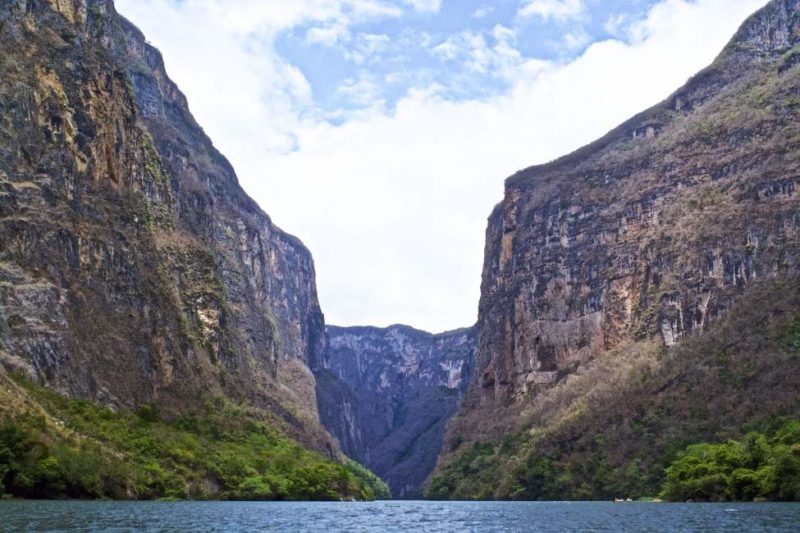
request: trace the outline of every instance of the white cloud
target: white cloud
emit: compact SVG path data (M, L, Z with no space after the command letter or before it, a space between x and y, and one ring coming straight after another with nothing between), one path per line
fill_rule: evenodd
M364 108L382 109L384 106L381 89L373 76L366 73L361 73L357 79L348 79L337 89L336 94L362 110L358 111L362 113Z
M446 60L454 60L461 56L472 54L474 50L481 50L486 49L487 45L482 35L479 33L471 31L465 31L449 37L444 41L433 48L433 53L441 57Z
M346 26L339 24L332 24L327 26L315 27L310 28L306 33L306 41L310 44L319 44L329 46L333 46L337 44L341 41L349 40L350 34Z
M551 18L559 20L564 20L581 16L586 10L586 6L582 0L525 0L518 11L518 16L521 18L540 17L546 19Z
M606 32L615 37L619 37L622 33L622 29L630 22L630 18L628 14L624 13L620 13L609 16L603 26Z
M384 34L363 33L358 35L355 42L351 48L344 51L345 57L360 65L371 59L379 57L380 53L387 49L391 40L389 36Z
M494 11L494 6L490 5L483 5L475 10L472 14L472 18L478 19L482 19L486 17Z
M490 74L496 77L512 77L516 75L518 67L525 62L520 53L515 47L516 33L511 29L499 24L485 34L473 31L465 31L451 36L432 49L434 54L447 61L459 61L467 71L483 74ZM486 39L490 39L494 43L489 43Z
M303 22L322 26L353 17L358 4L319 0L276 1L236 0L235 17L220 13L221 0L190 0L176 4L155 0L116 0L120 11L130 16L164 53L169 72L187 94L193 111L219 147L232 161L245 188L281 226L301 237L315 255L322 306L329 323L385 325L399 321L434 331L471 324L476 318L486 219L493 205L502 198L503 179L522 167L550 160L597 138L626 118L659 101L712 60L747 14L764 4L765 0L664 0L630 28L626 41L611 40L590 45L580 57L565 65L522 58L514 47L513 34L499 28L491 35L456 40L448 53L494 70L501 63L512 86L507 92L480 100L448 101L441 87L418 87L400 100L395 109L368 107L336 126L322 120L311 99L311 90L302 74L274 51L269 38L252 39ZM342 91L367 95L376 80L355 77Z
M279 31L306 23L314 22L321 23L331 22L347 26L351 23L377 18L398 17L402 15L402 9L395 4L382 0L296 0L288 2L284 0L183 0L176 2L157 0L117 0L118 6L123 13L138 14L145 17L148 11L155 15L168 10L193 17L206 17L213 21L220 29L239 34L249 34L257 32L268 37ZM180 23L173 18L172 23Z
M580 28L567 32L563 37L563 43L566 48L570 50L578 50L589 44L591 37L586 31Z
M434 13L439 11L441 7L442 0L404 0L405 3L411 5L415 10L423 12L429 12Z

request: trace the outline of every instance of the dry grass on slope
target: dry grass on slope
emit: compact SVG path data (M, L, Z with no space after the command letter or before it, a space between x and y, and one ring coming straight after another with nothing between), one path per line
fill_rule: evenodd
M740 302L707 332L687 338L668 351L652 341L629 343L600 355L580 371L541 395L522 414L519 429L499 441L462 446L432 480L428 495L441 498L594 499L626 495L643 497L657 494L664 478L664 470L687 445L699 442L720 442L762 427L779 416L800 416L800 283L799 279L754 283Z

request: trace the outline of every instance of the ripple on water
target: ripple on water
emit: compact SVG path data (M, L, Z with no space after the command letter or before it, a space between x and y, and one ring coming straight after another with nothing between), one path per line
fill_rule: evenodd
M74 502L0 501L0 531L109 531L116 532L139 531L160 532L165 531L275 531L322 532L326 531L381 532L422 531L434 533L513 531L635 531L639 532L684 531L797 531L800 523L800 504L668 504L584 502L383 502L363 503L193 502L172 503L162 502Z

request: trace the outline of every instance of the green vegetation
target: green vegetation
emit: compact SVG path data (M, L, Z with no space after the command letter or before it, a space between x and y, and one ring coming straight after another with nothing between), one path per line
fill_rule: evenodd
M305 449L251 412L222 400L210 403L200 412L170 421L161 420L157 408L146 406L133 413L119 413L86 401L69 399L31 384L23 383L24 390L40 409L30 409L0 418L0 493L22 498L59 498L297 500L371 499L388 495L388 488L368 470L354 463L341 464Z
M693 500L698 501L744 501L761 500L784 501L800 501L800 421L786 420L764 433L750 432L740 440L732 440L719 444L702 443L689 446L666 470L666 479L662 492L662 498L675 501Z
M149 132L141 130L141 144L145 170L160 185L168 184L169 179L165 172L161 158L158 151L155 146L155 142Z
M502 455L499 448L490 443L479 443L469 444L459 456L457 460L439 475L433 478L427 488L426 497L433 499L446 499L458 491L461 498L478 500L492 499L494 486L493 479L498 469L498 462Z
M764 432L751 431L742 438L719 444L702 443L690 445L665 469L658 467L656 475L664 480L659 498L672 501L800 501L800 421L785 418L772 421ZM614 469L600 453L584 455L581 461L562 453L528 453L524 461L517 461L515 455L525 448L523 434L505 438L502 444L472 443L459 454L456 461L431 481L427 494L432 499L445 499L454 494L472 499L491 499L497 497L497 471L514 463L514 478L510 490L502 496L514 499L550 500L559 499L597 499L612 494L628 496L628 487L637 485L637 477L646 478L640 459L636 458L623 469ZM643 493L635 493L636 498L647 498Z
M359 463L350 459L346 459L346 466L350 472L368 488L372 493L368 499L373 499L386 500L391 499L391 493L389 487L375 474L370 470Z
M746 295L706 333L690 336L667 351L657 342L635 341L598 355L591 365L538 396L518 417L519 424L503 442L444 443L454 451L432 477L426 493L430 498L557 500L606 500L616 497L641 498L660 494L669 499L798 499L800 450L796 424L781 421L800 419L800 283L794 279L753 284ZM748 446L757 441L764 445L761 459L739 458L741 462L728 464L718 457L731 454L738 444L688 446L699 443L729 441ZM719 483L718 491L702 494L691 490L713 490L713 481ZM758 481L747 485L747 475Z

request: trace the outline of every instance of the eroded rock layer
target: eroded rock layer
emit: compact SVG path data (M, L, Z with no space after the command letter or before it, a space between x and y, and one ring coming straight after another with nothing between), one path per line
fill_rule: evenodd
M552 163L523 170L507 180L505 197L489 218L479 315L476 375L450 432L450 449L464 441L496 436L514 424L520 407L536 402L540 393L563 381L602 352L631 340L657 339L668 347L716 322L755 281L797 274L800 252L800 0L775 0L748 20L717 59L664 102L626 122L600 140Z
M445 425L458 406L471 377L475 345L475 331L471 328L435 335L404 326L392 326L388 328L356 327L344 328L327 326L327 351L316 370L320 415L324 426L337 437L343 450L351 457L365 465L386 481L396 499L421 497L423 484L433 468L441 448Z
M324 341L323 316L318 306L312 257L299 240L279 230L239 186L234 171L191 116L184 96L166 74L160 53L146 42L140 31L115 12L112 0L1 0L0 5L0 289L0 361L5 368L21 372L68 395L128 408L155 402L165 411L181 411L220 394L270 409L321 446L326 436L318 427L314 379L309 367L320 355Z

